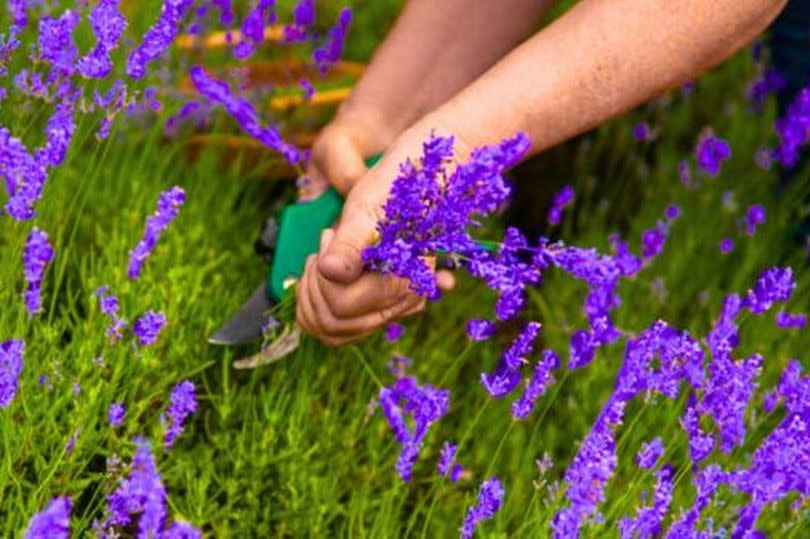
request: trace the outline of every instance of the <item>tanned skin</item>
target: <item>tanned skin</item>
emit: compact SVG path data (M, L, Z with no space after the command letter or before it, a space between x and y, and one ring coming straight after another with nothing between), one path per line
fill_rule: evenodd
M310 181L303 196L313 196L331 184L348 196L336 229L324 231L319 253L310 257L297 290L297 319L302 327L330 347L358 341L388 322L424 310L425 300L411 293L405 280L364 271L360 252L375 240L375 227L401 162L421 156L422 143L432 132L455 137L455 157L462 161L474 147L497 143L522 131L530 137L534 154L562 142L694 78L730 56L763 32L786 4L786 0L582 0L562 16L532 36L540 19L553 5L554 1L522 0L410 0L351 95L315 143L307 176ZM362 158L384 150L384 157L371 171L365 168ZM455 284L451 273L437 272L440 289L450 289Z

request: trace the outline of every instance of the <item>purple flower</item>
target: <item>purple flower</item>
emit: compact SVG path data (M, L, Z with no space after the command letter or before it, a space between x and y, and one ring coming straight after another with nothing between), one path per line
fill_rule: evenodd
M521 376L519 370L509 368L505 361L500 361L493 372L489 373L482 373L480 377L482 384L487 392L491 397L496 399L501 398L508 394L520 384Z
M194 2L190 0L164 0L159 17L153 25L147 30L142 42L129 53L126 64L126 71L128 76L133 79L138 80L145 76L147 65L164 54L179 33L180 25Z
M468 539L472 538L476 528L480 522L492 518L500 509L502 505L505 492L502 484L497 477L492 477L481 484L476 504L468 509L467 513L463 522L460 535L462 539Z
M348 30L352 17L352 13L351 9L347 7L340 11L336 25L329 30L326 40L317 48L312 52L312 57L321 74L326 74L330 67L340 59Z
M164 528L167 514L166 501L166 491L164 487L148 442L142 438L135 438L136 450L128 476L120 480L114 492L107 497L107 507L108 517L99 527L112 536L115 529L131 528L137 524L137 538L159 537Z
M678 163L678 172L680 180L683 185L687 187L691 186L692 181L691 174L690 164L687 160L683 160Z
M689 401L684 415L682 418L681 423L688 437L689 441L690 458L694 463L698 463L705 459L712 451L714 447L714 436L703 432L700 425L700 417L696 408L696 400L693 394L690 394Z
M735 246L735 241L731 238L723 238L720 243L719 247L722 254L727 254L733 250Z
M532 376L526 385L523 395L512 404L512 414L515 419L523 419L527 418L534 408L536 401L554 381L551 371L558 367L560 362L559 357L556 353L551 350L543 350L542 357L537 363Z
M128 275L130 279L135 279L140 275L143 264L155 247L161 235L178 214L181 206L186 202L186 196L184 190L179 187L174 187L160 194L155 213L147 218L143 237L130 253Z
M698 140L695 152L697 166L711 176L715 176L719 173L722 162L728 160L731 156L731 150L729 145L725 140L721 139L708 130L703 133Z
M775 123L775 129L779 137L780 142L774 153L784 167L791 168L798 163L800 148L810 142L810 88L805 88L798 94L793 103L789 106L785 115Z
M493 321L474 319L468 321L466 325L466 334L471 341L482 341L490 339L496 333L497 327Z
M22 371L23 361L23 355L25 352L25 342L20 340L13 339L5 342L0 342L0 408L7 408L17 393L17 386Z
M390 387L381 388L378 399L383 414L393 431L396 439L403 447L395 467L403 481L410 481L412 470L430 426L446 414L449 408L449 391L437 389L429 385L419 386L414 377L401 377ZM406 420L406 415L411 416L413 427L409 426Z
M140 346L148 346L154 343L157 339L161 331L168 321L163 313L149 310L133 323L133 331L138 341Z
M525 358L533 351L533 344L540 332L541 324L537 322L528 322L503 355L503 360L510 369L519 369L529 361Z
M452 483L457 482L463 469L460 465L454 463L457 450L457 445L447 440L442 447L437 467L439 475L443 477L449 477Z
M667 230L666 226L659 222L659 224L654 228L647 230L642 233L642 255L644 259L650 259L655 257L662 252L665 243L667 238Z
M762 146L757 151L754 156L755 162L762 170L770 170L775 158L775 153L772 149Z
M641 448L636 456L636 463L639 468L650 470L650 469L654 468L657 462L664 452L664 448L662 440L659 436L648 442L643 443Z
M241 34L242 38L240 42L234 49L234 57L240 60L244 60L252 54L256 46L263 41L265 22L271 23L275 21L275 15L274 8L275 0L258 0L243 21L241 28Z
M116 48L120 38L127 26L127 21L118 9L120 0L100 0L98 4L90 11L89 20L97 40L95 47L87 54L78 60L76 64L77 71L84 77L102 79L107 77L113 68L109 53Z
M453 138L433 136L423 144L423 155L418 165L409 161L400 166L400 172L393 184L390 195L383 208L384 218L377 226L380 238L378 243L363 250L363 259L368 269L407 278L414 292L432 298L439 297L435 276L423 258L443 251L464 258L463 264L471 274L486 281L488 285L499 292L499 317L510 316L522 302L522 290L539 272L516 258L525 241L516 230L509 232L498 253L493 254L474 241L467 230L477 225L477 217L485 217L504 205L509 195L502 173L526 153L529 143L528 138L521 134L496 146L479 148L473 151L468 162L457 166L452 173L446 169L453 152Z
M656 482L654 489L652 504L639 507L634 518L624 517L619 521L619 527L622 539L630 539L638 537L648 538L660 536L662 529L662 522L669 510L671 504L674 487L674 469L670 464L655 472Z
M174 522L164 533L162 537L164 539L202 539L202 531L187 523L181 522Z
M119 341L122 336L122 330L127 326L127 321L118 317L118 313L120 308L118 300L114 295L110 293L108 285L104 285L95 292L98 298L99 308L103 314L107 315L111 319L111 323L106 332L112 343Z
M761 111L769 95L777 92L784 88L786 83L784 78L775 68L768 68L763 70L761 74L750 83L746 95L747 98L752 104L756 110Z
M48 235L35 226L26 240L23 252L23 261L26 289L23 295L26 309L31 317L38 314L42 311L41 290L42 281L47 265L54 259L54 251L48 240Z
M125 408L123 404L119 402L115 402L110 405L108 412L108 419L110 426L115 427L120 426L123 422L125 415Z
M287 43L292 43L304 41L307 36L307 29L315 23L315 4L314 0L299 0L293 10L293 17L294 19L292 24L285 25L284 30L284 41Z
M548 214L547 220L549 224L556 225L560 223L564 209L572 203L574 199L574 191L572 185L566 185L554 195L553 202Z
M70 518L72 507L72 503L70 498L65 496L53 498L46 508L33 516L29 522L25 534L25 539L68 539L70 536Z
M676 204L671 204L666 207L665 216L668 221L672 221L678 218L681 214L681 210Z
M304 95L306 99L310 99L314 96L315 92L315 88L308 79L302 78L299 82L300 88L304 91Z
M727 481L728 474L716 465L710 465L696 473L693 482L697 491L693 505L689 510L682 513L679 519L674 522L666 534L667 539L676 539L695 536L695 527L702 511L711 501L719 486Z
M759 314L771 308L774 302L784 302L789 299L795 286L792 269L788 267L772 267L762 273L758 279L753 289L749 290L743 305L748 308L752 314Z
M73 72L73 65L78 52L77 48L72 38L72 34L80 19L79 14L67 9L58 19L48 16L41 18L39 25L38 48L40 57L50 63L59 74L68 75Z
M391 374L398 378L404 377L406 369L412 366L413 362L410 358L402 355L396 354L388 364L388 369Z
M776 316L776 326L782 328L803 329L807 323L807 315L800 313L795 315L781 310Z
M632 132L634 137L637 142L646 142L650 140L652 136L652 131L649 125L645 122L639 122L633 126Z
M387 325L385 331L385 340L391 343L398 341L404 333L405 329L401 324L394 322Z
M73 451L75 447L79 433L79 430L76 430L71 436L65 446L64 451L66 455L70 455Z
M196 393L196 389L193 383L188 379L177 384L173 389L170 396L170 404L166 411L165 416L168 422L165 438L165 446L167 450L172 446L177 437L183 432L183 425L187 417L195 412L197 408Z
M294 165L303 161L304 155L302 151L284 141L279 132L273 125L262 126L258 112L248 100L233 96L226 83L210 78L201 66L193 66L189 71L191 80L199 94L205 97L213 103L221 105L234 119L244 131L271 149L280 153L289 162Z
M765 222L766 216L766 210L762 205L754 204L749 207L747 211L746 219L747 233L749 236L753 236L756 230L757 226Z

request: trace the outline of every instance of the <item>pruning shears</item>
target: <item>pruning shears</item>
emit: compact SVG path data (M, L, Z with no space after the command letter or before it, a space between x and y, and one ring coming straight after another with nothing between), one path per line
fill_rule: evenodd
M284 297L290 286L301 276L308 256L318 251L321 232L335 223L340 214L344 202L342 196L332 187L315 199L291 204L282 209L277 218L269 218L257 246L268 258L266 279L230 319L209 337L209 342L218 345L238 345L260 340L268 327L279 327L279 322L270 312ZM297 346L301 330L296 325L284 329L272 344L255 356L235 363L236 368L249 368L279 360ZM379 153L365 160L367 167L372 168L382 157Z

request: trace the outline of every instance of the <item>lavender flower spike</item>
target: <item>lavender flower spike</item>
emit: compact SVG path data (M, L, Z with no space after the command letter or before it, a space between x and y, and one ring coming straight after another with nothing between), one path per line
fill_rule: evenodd
M512 404L512 415L517 419L525 419L531 413L535 406L536 401L554 381L551 371L559 366L560 360L558 355L551 350L544 350L542 354L542 359L536 364L534 372L531 378L528 382L522 396Z
M746 218L746 231L749 236L754 236L757 226L764 223L766 219L766 211L763 205L755 204L748 207Z
M445 477L449 476L451 482L455 483L458 479L463 469L462 467L454 462L456 457L457 449L457 445L449 441L446 441L443 446L441 451L439 460L437 465L437 469L440 476Z
M121 339L123 330L127 324L126 320L121 319L117 316L120 308L118 300L114 295L109 292L109 287L105 284L96 291L101 312L111 318L111 323L106 332L107 335L113 343Z
M110 405L108 412L108 419L110 426L115 427L120 426L123 422L125 415L125 408L123 404L119 402L115 402Z
M165 437L165 446L167 450L172 446L177 437L183 432L183 425L187 417L195 412L197 408L196 395L196 389L193 383L188 380L184 380L176 385L171 392L170 403L165 415L168 419L168 425Z
M494 477L483 482L480 488L476 505L470 508L467 513L461 529L460 537L463 539L468 539L472 538L476 527L483 520L491 519L500 508L503 502L505 492L502 484L498 478Z
M700 135L695 152L697 166L711 176L718 176L722 162L728 160L731 156L731 150L729 145L726 141L715 136L710 130Z
M179 28L187 12L194 3L193 0L164 0L158 20L154 24L145 34L142 43L132 50L127 59L126 66L127 75L131 78L137 80L145 77L147 65L154 60L160 57L168 48L179 33Z
M781 310L776 316L776 323L777 327L788 329L803 329L807 323L807 315L802 313L796 314L792 314Z
M72 503L69 497L55 497L48 505L45 509L33 516L29 522L28 527L25 533L25 539L68 539L70 535L70 516L72 507Z
M320 47L314 50L312 56L319 69L321 74L326 74L330 67L338 61L342 53L344 43L352 17L352 12L350 8L344 8L340 13L336 25L330 30L326 40Z
M136 320L133 325L133 329L140 346L148 346L154 343L157 339L160 332L167 322L165 314L153 311L147 311L143 316Z
M162 193L157 204L157 208L154 214L146 219L145 231L142 239L130 253L128 272L129 278L134 280L140 275L143 264L153 250L161 235L178 214L180 207L186 202L186 195L182 188L176 186Z
M566 185L554 195L553 202L551 207L548 213L547 220L549 224L556 225L560 223L564 209L572 203L574 199L574 191L572 185Z
M0 343L0 408L8 407L16 394L18 386L18 379L23 367L23 358L25 347L24 341L20 340L10 340Z
M26 309L31 316L41 313L41 284L47 265L54 259L54 251L48 240L48 235L35 226L27 238L23 253L23 262L25 278L27 285L26 290L23 295Z
M639 468L651 470L656 464L658 460L664 452L664 449L661 437L656 437L652 441L643 443L636 457L636 462Z

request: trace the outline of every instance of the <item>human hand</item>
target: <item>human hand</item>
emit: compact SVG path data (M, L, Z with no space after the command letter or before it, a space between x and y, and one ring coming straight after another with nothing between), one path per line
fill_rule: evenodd
M297 319L302 328L329 346L339 346L360 340L394 319L415 314L425 309L426 299L410 291L410 283L405 279L363 271L362 250L375 242L377 221L382 217L382 209L397 173L399 164L408 156L415 157L421 152L421 138L419 142L414 144L397 143L376 167L363 174L350 191L335 230L326 230L322 235L319 253L308 258L303 275L296 288L297 300ZM446 291L453 288L456 280L450 271L440 270L436 275L439 288Z

